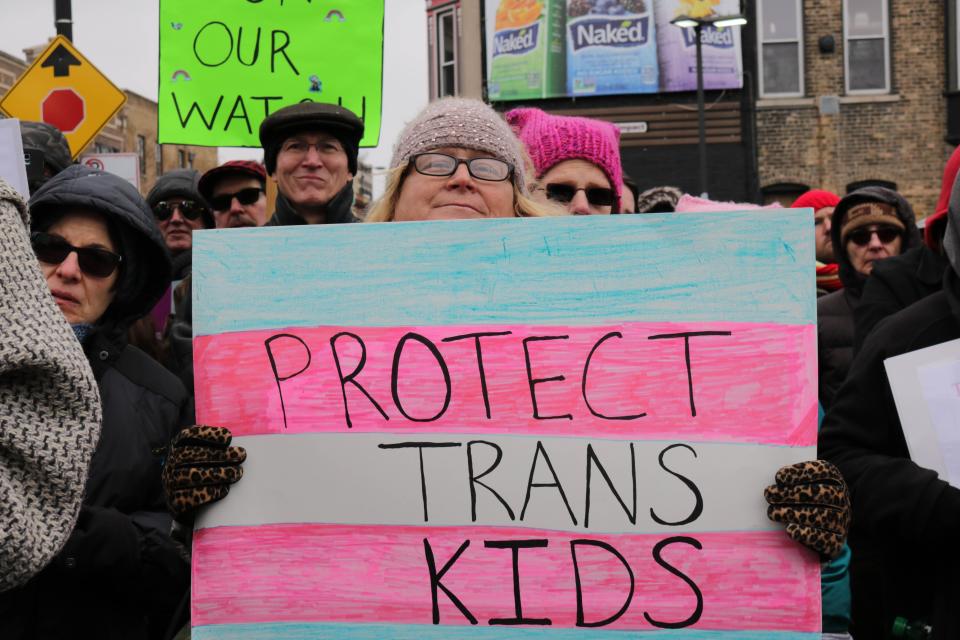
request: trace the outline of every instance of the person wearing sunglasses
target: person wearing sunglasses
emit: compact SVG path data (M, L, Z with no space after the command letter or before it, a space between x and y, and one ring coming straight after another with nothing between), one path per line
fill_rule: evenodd
M198 187L200 192L212 209L216 228L260 227L267 222L266 194L266 171L263 165L258 162L245 160L233 160L225 163L206 172L200 179Z
M402 131L395 144L384 194L372 207L364 221L373 222L540 216L555 213L551 207L539 204L529 197L525 158L522 145L498 113L482 102L473 99L445 98L430 104Z
M864 187L845 196L838 202L832 216L830 231L832 244L843 288L818 298L819 398L825 410L829 410L835 395L846 376L853 358L855 331L854 310L859 304L864 285L877 262L897 255L920 244L921 240L911 205L897 192L881 187Z
M152 307L170 283L171 261L150 208L132 184L112 174L75 164L49 180L29 201L32 223L31 244L51 297L70 326L92 370L102 403L102 428L85 483L84 500L67 541L49 566L23 587L0 594L0 637L27 637L26 630L44 629L43 637L159 638L189 584L189 568L170 535L172 520L165 507L160 470L171 439L192 418L187 392L176 377L127 341L127 327Z
M556 202L573 215L590 215L620 213L623 178L619 147L619 129L612 123L580 117L555 116L535 108L519 108L507 112L506 119L525 146L534 165L536 183L532 190L534 199Z
M166 245L174 261L174 280L182 279L190 271L192 255L192 232L199 229L214 228L215 222L210 210L199 189L200 174L194 169L179 169L161 175L147 195L146 200L152 210L156 223L162 234Z

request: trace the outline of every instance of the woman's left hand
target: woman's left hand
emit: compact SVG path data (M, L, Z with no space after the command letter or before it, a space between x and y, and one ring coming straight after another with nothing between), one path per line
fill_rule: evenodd
M833 559L839 555L846 541L851 521L851 506L848 488L839 471L833 464L824 460L812 460L782 467L775 476L776 484L766 488L764 495L769 505L767 513L769 520L786 524L786 531L792 539L817 552L827 559Z
M238 481L243 475L242 463L246 460L246 452L242 447L230 446L232 435L228 428L196 425L181 430L174 438L170 447L170 452L163 469L162 481L168 507L175 518L182 522L190 522L200 507L221 499L227 495L230 485Z

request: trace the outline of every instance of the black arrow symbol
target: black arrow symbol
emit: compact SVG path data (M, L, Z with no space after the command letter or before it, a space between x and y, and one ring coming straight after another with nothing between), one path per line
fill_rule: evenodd
M53 67L55 77L68 77L70 74L70 66L81 66L81 61L76 58L66 47L61 44L53 51L41 65L41 67Z

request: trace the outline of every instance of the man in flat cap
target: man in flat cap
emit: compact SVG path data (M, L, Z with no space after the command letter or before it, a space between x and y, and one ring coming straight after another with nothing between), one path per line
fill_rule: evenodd
M261 124L259 135L264 151L266 170L277 183L279 192L274 214L266 226L355 222L352 212L353 196L352 179L357 170L359 144L364 132L363 122L354 113L337 105L307 102L285 107L268 116Z

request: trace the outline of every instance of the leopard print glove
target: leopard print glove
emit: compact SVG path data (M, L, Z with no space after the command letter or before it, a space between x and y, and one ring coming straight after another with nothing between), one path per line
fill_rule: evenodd
M199 507L221 499L227 495L230 484L237 482L243 475L242 463L246 460L246 452L242 447L229 446L233 436L227 428L196 425L181 430L174 438L162 474L162 481L168 507L176 519L182 522L191 522Z
M823 460L812 460L782 467L775 476L776 484L766 488L764 495L769 504L767 515L770 520L785 524L788 535L794 540L829 559L837 557L841 552L847 537L851 520L851 504L847 486L838 469L832 464Z

